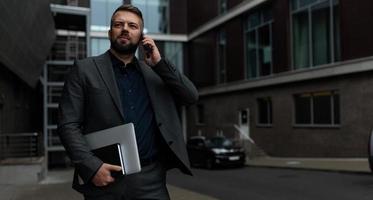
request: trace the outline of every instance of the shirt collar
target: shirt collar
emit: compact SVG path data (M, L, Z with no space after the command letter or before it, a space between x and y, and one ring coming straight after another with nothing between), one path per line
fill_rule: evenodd
M135 68L139 70L139 68L138 59L134 56L131 62L127 64L126 64L122 61L117 58L111 51L109 51L109 55L110 55L113 67L117 67L121 69L125 69L129 67L135 66Z

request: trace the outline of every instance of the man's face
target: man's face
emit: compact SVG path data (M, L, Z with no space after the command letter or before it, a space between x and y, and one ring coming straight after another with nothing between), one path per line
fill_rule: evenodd
M135 14L131 12L125 11L119 11L115 13L112 19L112 26L108 33L111 44L111 48L117 52L123 54L134 54L138 46L141 35L142 25L141 19Z

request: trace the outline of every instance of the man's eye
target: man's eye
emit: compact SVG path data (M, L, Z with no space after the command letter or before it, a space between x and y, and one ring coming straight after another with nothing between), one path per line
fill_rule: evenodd
M130 24L129 26L132 28L137 28L137 25L135 24Z

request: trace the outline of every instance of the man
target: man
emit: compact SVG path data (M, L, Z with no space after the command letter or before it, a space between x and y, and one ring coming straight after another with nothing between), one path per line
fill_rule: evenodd
M178 106L196 103L198 97L198 93L194 85L171 64L161 57L159 50L152 39L142 34L144 24L141 11L132 5L122 5L112 14L111 25L108 35L111 43L110 49L105 53L96 57L92 57L75 62L73 69L66 80L60 104L58 130L62 142L75 167L73 188L84 194L85 199L99 200L122 199L170 199L165 184L166 170L177 167L186 174L191 174L179 117ZM98 158L93 155L84 138L84 134L116 126L130 122L134 123L138 148L142 170L138 173L113 178L110 172L121 171L120 167L104 163ZM135 51L140 43L146 50L145 63L138 60L135 56Z

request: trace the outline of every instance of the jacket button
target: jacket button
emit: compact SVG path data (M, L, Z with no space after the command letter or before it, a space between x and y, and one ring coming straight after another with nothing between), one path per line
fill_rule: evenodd
M170 147L173 143L173 141L168 141L168 144Z
M162 126L162 123L160 121L158 124L158 127Z

